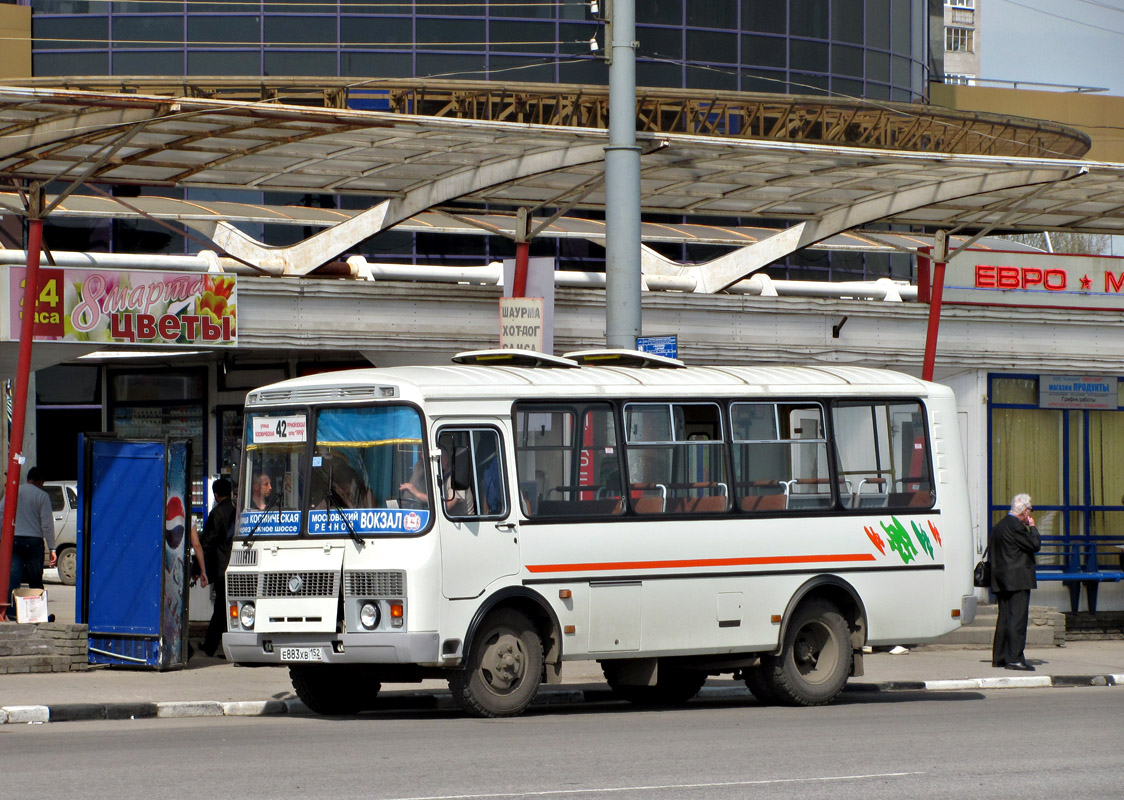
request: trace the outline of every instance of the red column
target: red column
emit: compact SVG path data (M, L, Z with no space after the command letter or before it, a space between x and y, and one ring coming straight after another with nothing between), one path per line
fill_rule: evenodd
M9 445L9 457L6 476L4 512L0 529L0 620L4 617L9 601L11 560L20 476L32 347L34 321L39 291L39 268L42 245L42 219L29 220L27 264L18 356L16 383L13 400L13 415Z
M516 243L516 254L514 276L513 275L512 297L525 297L528 271L529 251L529 241L520 241Z
M933 262L933 272L929 300L930 301L922 376L923 380L932 381L933 374L943 292L944 279L946 263L942 261Z

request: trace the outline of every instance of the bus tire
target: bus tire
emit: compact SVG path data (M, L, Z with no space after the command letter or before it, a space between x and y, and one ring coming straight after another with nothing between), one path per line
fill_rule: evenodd
M775 705L778 701L777 697L767 676L762 665L758 665L744 670L743 677L745 685L756 700L763 705Z
M534 625L526 615L513 609L500 609L488 615L474 638L463 668L450 673L449 686L455 700L467 714L478 717L501 717L518 715L528 707L536 695L543 671L543 651L541 639Z
M372 679L371 672L365 668L348 665L291 665L289 669L291 682L300 700L313 712L322 715L344 715L353 714L372 708L382 684Z
M614 671L609 662L602 665L606 680L614 695L633 704L651 707L672 707L684 705L697 695L708 675L703 671L671 668L662 666L658 669L656 685L651 686L619 683L615 680Z
M762 657L762 672L777 701L785 705L808 706L824 705L833 701L845 686L851 667L852 655L850 630L843 615L833 603L822 599L813 599L804 603L797 609L788 625L780 655Z

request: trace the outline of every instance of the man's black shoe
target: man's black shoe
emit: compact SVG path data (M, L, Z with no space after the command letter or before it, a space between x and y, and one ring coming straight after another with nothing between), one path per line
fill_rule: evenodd
M1002 668L1006 666L1006 662L1004 661L993 661L992 667L997 668Z
M1025 671L1035 671L1035 667L1025 663L1026 662L1014 662L1006 664L1006 669L1010 670Z

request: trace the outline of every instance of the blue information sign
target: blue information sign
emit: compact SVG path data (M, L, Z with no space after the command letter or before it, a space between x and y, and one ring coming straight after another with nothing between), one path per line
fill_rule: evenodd
M375 508L363 509L318 509L309 511L309 533L313 535L347 535L352 531L359 535L404 534L416 533L427 526L430 513L429 509L411 510Z
M677 358L677 335L668 335L670 336L646 337L637 337L636 342L636 346L639 351L670 358Z
M244 536L276 536L296 535L300 532L301 520L301 512L290 510L278 511L242 511L240 520L239 535Z

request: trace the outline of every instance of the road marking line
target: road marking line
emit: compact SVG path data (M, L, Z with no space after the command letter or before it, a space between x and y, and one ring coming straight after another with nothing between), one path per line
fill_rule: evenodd
M783 784L850 781L880 778L915 776L925 775L925 772L891 772L853 775L742 781L630 786L610 788L578 788L539 791L400 797L396 798L384 798L384 800L484 800L498 798L541 797L554 797L570 795L586 795L641 791L700 789L778 785Z

